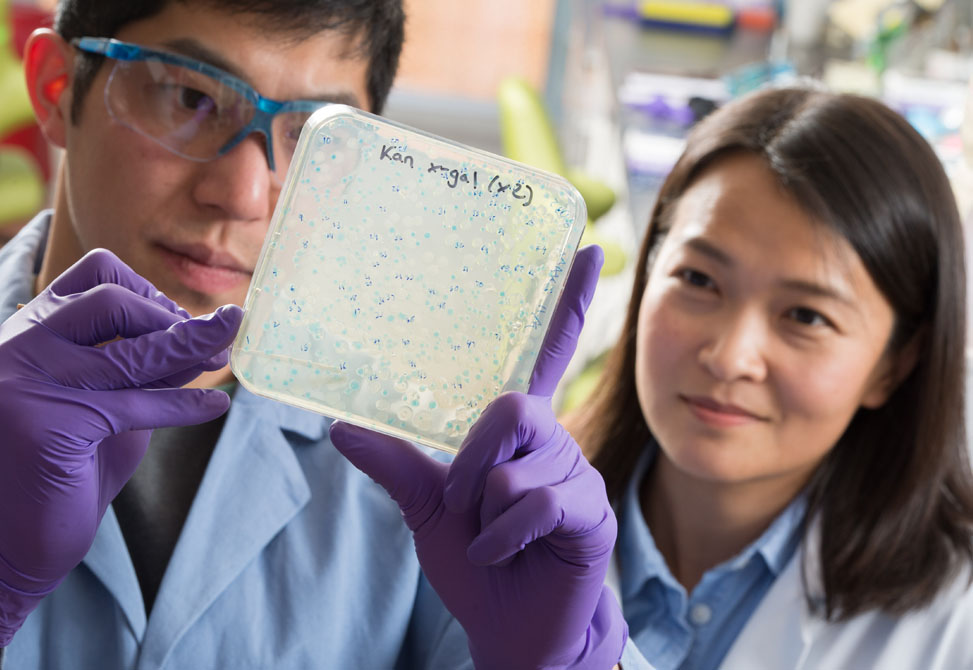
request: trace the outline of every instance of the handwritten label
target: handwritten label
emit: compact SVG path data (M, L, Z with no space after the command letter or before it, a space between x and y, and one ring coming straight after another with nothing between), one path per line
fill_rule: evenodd
M486 192L496 196L507 195L521 202L522 206L526 207L532 204L534 190L532 186L520 179L506 182L497 174L483 174L475 170L470 172L431 161L425 171L429 173L442 175L447 186L454 189L461 184L470 185L475 192L481 184L485 185ZM378 159L398 163L413 169L424 169L420 166L417 167L415 157L403 151L398 147L383 144L380 154Z

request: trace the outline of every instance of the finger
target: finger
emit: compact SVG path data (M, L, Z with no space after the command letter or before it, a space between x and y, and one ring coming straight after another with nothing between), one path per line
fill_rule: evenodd
M204 372L220 370L229 365L230 353L229 347L221 350L202 363L186 370L150 383L145 386L147 388L158 388L181 387L195 379Z
M228 365L229 361L229 349L224 349L204 362L180 372L174 374L143 385L143 388L176 388L181 387L191 382L204 372L220 370Z
M80 345L91 346L107 342L117 337L132 338L154 331L165 330L174 324L189 318L176 314L154 301L115 284L102 284L58 303L47 313L39 309L34 317L47 328L68 340Z
M60 402L74 405L80 410L75 413L81 418L71 427L79 440L94 443L109 437L130 431L194 425L212 420L221 415L229 408L230 398L225 392L214 389L123 389L108 391L79 390L63 396Z
M601 248L595 244L582 249L577 253L564 289L559 300L533 369L528 390L530 395L552 396L575 350L584 321L584 316L593 296L604 257Z
M582 568L603 559L612 552L617 529L615 519L606 501L592 499L591 490L598 491L600 476L594 469L589 468L559 485L534 488L481 531L469 546L467 555L471 562L480 566L493 565L506 561L531 543L542 539L546 540L560 558ZM605 491L601 482L600 491Z
M482 494L486 477L494 466L543 447L555 433L557 422L546 398L518 393L505 393L490 403L470 430L450 468L445 483L444 502L450 511L459 513L469 509Z
M167 329L153 332L133 338L114 341L101 348L78 347L73 357L57 370L49 373L65 385L77 388L106 390L147 386L158 380L170 378L202 364L207 364L213 357L226 356L225 351L233 339L242 318L242 310L236 305L227 305L211 314L177 322Z
M406 441L343 422L334 422L330 429L330 437L336 448L356 467L385 489L400 508L407 525L419 537L422 527L441 510L442 486L447 466L434 460Z
M562 441L556 442L552 441L551 447L535 450L522 457L495 466L487 473L479 513L479 528L486 528L499 517L533 490L558 484L568 479L578 464L580 451L573 442ZM510 561L512 557L493 564L502 567Z
M136 338L117 341L105 346L104 352L118 373L118 378L126 374L132 375L130 381L132 386L140 386L162 379L176 378L181 381L187 370L200 367L219 369L228 363L228 349L242 321L242 309L235 305L226 305L210 315L195 318L175 324L165 331L159 331Z
M145 279L136 273L108 249L96 249L89 252L52 282L49 288L55 295L62 296L84 292L101 284L116 284L155 302L167 310L188 319L191 315L166 296Z
M573 441L553 439L547 447L533 451L521 457L496 465L487 473L479 506L480 510L480 527L485 528L533 489L561 484L571 477L586 464L580 462L583 458L579 449Z

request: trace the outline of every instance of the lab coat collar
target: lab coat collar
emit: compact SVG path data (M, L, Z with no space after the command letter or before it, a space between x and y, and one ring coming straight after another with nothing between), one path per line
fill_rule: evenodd
M625 570L619 584L619 591L625 599L635 597L648 580L660 579L670 592L679 588L656 545L643 517L639 493L643 478L657 456L660 447L653 441L648 443L639 458L623 494L615 508L620 520L619 537L616 553ZM775 578L779 576L793 555L801 539L801 527L806 508L806 497L800 493L771 523L761 536L724 564L713 568L713 571L736 569L743 567L758 555ZM632 564L624 566L626 561Z
M34 279L39 271L50 225L51 212L49 210L39 214L12 239L0 248L0 275L3 279L0 289L0 323L15 312L19 303L25 303L33 298Z
M82 563L86 567L102 582L118 604L134 637L139 640L143 638L147 621L144 603L134 567L113 508L110 505L96 533L94 541Z
M293 433L307 440L314 441L322 439L332 421L318 414L293 406L258 396L250 392L238 383L233 396L234 405L240 407L241 411L261 413L271 421L275 421L284 432Z
M819 556L820 521L814 520L800 545L759 605L731 647L720 670L750 670L755 667L803 669L806 664L814 640L827 622L809 608L809 603L821 603L824 595Z
M311 493L295 450L303 447L290 444L285 431L309 438L321 436L327 421L322 417L282 406L275 401L258 398L238 387L223 431L215 449L162 582L146 631L140 667L161 667L181 636L300 511L310 499Z
M790 504L766 532L751 548L760 552L767 566L776 576L774 583L735 641L721 665L721 670L751 670L755 668L787 668L797 670L804 665L812 643L824 621L808 609L808 595L812 602L821 602L824 592L818 564L820 523L813 520L807 532L801 533L801 522L806 510L806 501L803 495ZM637 525L620 530L620 540L608 569L605 582L621 604L625 596L631 597L641 586L643 577L629 575L629 579L622 579L620 561L624 549L621 544L635 541L639 535ZM625 494L617 505L616 513L624 506L627 513L621 515L621 524L643 524L636 488L653 460L657 446L650 443L638 462ZM638 555L636 549L629 547L629 554ZM639 573L642 566L635 566L634 573Z
M246 567L303 508L312 495L295 451L286 433L312 440L322 437L329 419L252 395L244 389L238 388L223 430L166 571L151 616L146 620L141 592L122 533L112 510L107 513L83 564L99 578L118 603L136 639L143 644L138 668L161 667L178 640Z

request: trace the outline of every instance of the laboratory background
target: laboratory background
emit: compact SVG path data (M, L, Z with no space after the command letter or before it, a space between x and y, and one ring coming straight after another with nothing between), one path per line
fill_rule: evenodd
M617 339L632 282L633 262L657 189L681 151L686 133L703 116L735 97L764 86L800 82L877 97L901 113L934 146L952 182L964 221L973 226L973 0L728 0L724 1L554 0L407 0L407 37L399 74L385 111L387 118L563 175L584 195L590 219L582 243L600 243L607 259L587 321L598 326L586 328L557 400L564 411L582 402L595 382L604 351ZM52 0L0 0L0 245L48 203L58 156L47 146L33 119L19 60L27 37L34 28L51 24Z

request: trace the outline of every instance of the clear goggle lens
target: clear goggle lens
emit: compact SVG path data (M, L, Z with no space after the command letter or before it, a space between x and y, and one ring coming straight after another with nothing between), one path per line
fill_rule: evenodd
M105 90L106 103L110 113L120 123L155 141L180 156L199 161L211 160L227 152L250 133L257 132L264 134L268 161L278 183L282 181L294 152L302 127L314 110L281 111L272 116L260 110L246 94L210 76L186 67L149 59L136 61L116 61ZM254 123L258 115L270 117L268 134L266 122Z

